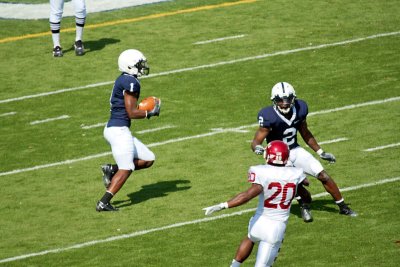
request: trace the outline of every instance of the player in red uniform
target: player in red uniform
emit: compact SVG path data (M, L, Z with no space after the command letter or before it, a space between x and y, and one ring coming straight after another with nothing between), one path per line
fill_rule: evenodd
M290 212L291 203L296 194L298 186L306 177L302 169L294 167L285 167L289 157L289 147L282 141L273 141L268 144L264 155L267 164L254 166L250 167L248 174L248 180L252 185L248 190L237 195L229 201L212 206L203 209L206 215L212 214L213 212L242 205L255 197L259 196L258 206L254 216L250 220L248 228L248 235L242 242L232 263L231 267L238 267L250 254L255 242L259 242L256 262L255 266L260 267L271 266L276 258L283 240Z

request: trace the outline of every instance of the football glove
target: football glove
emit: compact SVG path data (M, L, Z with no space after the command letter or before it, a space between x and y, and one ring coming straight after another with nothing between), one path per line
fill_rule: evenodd
M262 145L257 145L254 150L254 153L258 155L262 155L263 154L265 149L264 148Z
M329 161L329 163L333 163L332 164L336 162L336 159L334 155L330 153L327 153L321 150L321 149L316 152L319 154L320 158L324 160Z
M212 206L201 209L205 211L205 215L209 215L213 213L214 212L219 211L223 209L227 209L228 207L228 203L226 202L222 203Z
M150 117L155 116L159 116L160 112L161 104L161 99L156 99L156 103L153 109L152 110L147 112L147 119L150 119Z

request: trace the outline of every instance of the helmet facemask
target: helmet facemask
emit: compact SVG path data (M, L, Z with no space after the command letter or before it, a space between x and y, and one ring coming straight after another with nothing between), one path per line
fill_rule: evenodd
M149 71L149 67L147 63L147 60L142 59L132 67L137 69L137 76L148 75L150 70ZM128 66L129 69L133 68L129 66Z
M281 97L278 95L277 95L273 98L273 102L277 109L283 114L288 114L291 110L294 104L295 97L293 94L289 94L289 96L285 96ZM281 107L282 103L284 107Z

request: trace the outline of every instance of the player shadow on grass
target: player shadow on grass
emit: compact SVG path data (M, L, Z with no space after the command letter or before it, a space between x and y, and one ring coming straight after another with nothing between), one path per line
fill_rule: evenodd
M334 213L339 213L339 208L335 204L333 200L327 200L320 199L316 200L313 200L311 204L311 212L316 211L320 211ZM301 218L301 215L300 208L299 204L294 201L290 211L291 213L292 214L300 218Z
M84 41L85 54L88 53L95 52L93 51L101 50L107 46L107 45L114 44L120 42L120 40L119 39L107 38L101 38L101 39L94 41ZM63 54L68 53L75 50L73 45L67 49L63 50Z
M134 192L127 195L130 199L119 201L114 201L112 204L119 208L128 206L140 203L148 200L154 198L164 197L168 195L168 193L191 189L191 186L186 185L191 182L188 180L174 180L172 181L162 181L155 183L147 185L143 185L140 191Z

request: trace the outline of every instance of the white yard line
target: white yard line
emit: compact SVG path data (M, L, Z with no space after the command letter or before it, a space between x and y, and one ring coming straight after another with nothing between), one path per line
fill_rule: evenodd
M242 38L246 35L244 34L240 35L238 35L225 37L213 39L211 40L201 41L193 43L193 44L197 45L202 44L206 44L216 42L224 41L234 39Z
M222 129L224 128L211 129L211 132L190 136L172 139L161 142L154 143L146 145L149 147L154 147L167 144L180 142L214 135L229 132L248 132L243 129L255 127L259 124L255 123L253 124L245 125L234 128L230 128ZM20 169L4 172L0 172L0 176L10 175L25 172L37 170L45 168L57 166L70 164L81 161L88 160L105 156L111 155L111 151L103 153L92 155L81 158L74 159L42 165L40 165L28 168ZM362 103L355 105L346 106L339 108L334 109L330 109L329 112L326 110L319 111L308 114L310 115L325 114L330 112L334 112L342 110L346 110L350 108L355 108L385 103L389 101L396 101L400 100L400 96L395 98L385 99L381 100ZM343 141L343 137L342 139L335 139L340 141Z
M218 216L206 217L200 219L189 221L172 224L156 228L138 231L123 235L113 236L103 239L88 241L90 242L80 243L66 247L47 250L35 253L26 254L18 256L7 258L1 259L0 263L10 262L43 255L60 253L74 249L78 249L105 243L141 236L152 233L185 226L190 225L212 221L235 216L239 216L257 210L254 208L252 208L230 213L224 213ZM375 186L392 182L396 182L400 180L400 177L395 177L393 178L383 179L375 182L363 184L345 188L341 188L341 192L356 190ZM329 195L327 192L317 194L313 195L313 199L318 198ZM353 218L356 220L358 218Z
M110 152L103 152L105 153L101 153L84 157L58 162L41 165L36 166L28 168L14 170L0 173L0 176L4 176L9 175L20 173L37 170L52 167L58 166L71 164L82 161L89 160L96 158L107 156L113 154Z
M264 54L228 61L224 61L212 64L198 66L168 71L149 75L141 78L149 78L168 75L185 72L216 67L224 65L240 63L241 62L256 60L271 57L290 54L305 51L321 49L329 47L339 46L363 41L373 39L390 36L399 35L400 31L395 32L383 33L360 38L354 39L337 42L327 44L323 44L315 46L311 46L289 50L280 51L272 53ZM100 86L109 85L114 83L114 81L108 81L104 82L71 88L61 89L54 91L30 95L7 99L0 100L0 104L34 98L47 96L62 93L92 88Z
M48 118L43 120L38 120L30 122L31 125L42 124L40 123L45 123L57 120L67 119L71 117L67 115L63 115L61 116L52 118Z
M92 125L81 125L81 128L84 129L90 129L94 128L103 127L106 125L106 122L101 122L103 123L99 123Z
M395 97L389 98L382 100L378 100L366 102L358 104L354 104L342 107L331 109L314 112L309 113L309 116L317 115L322 114L328 113L345 110L357 108L367 106L385 103L394 101L398 101L400 99L400 95L399 97Z
M395 143L391 144L383 146L376 147L363 150L364 151L369 152L373 151L380 150L388 148L397 147L395 146L400 146L400 143Z
M17 114L17 112L7 112L9 113L4 113L0 114L0 118L1 117L11 116Z
M166 129L174 128L177 126L170 125L166 125L161 127L149 129L138 131L134 132L137 134L141 134L158 131ZM99 123L92 125L81 125L81 128L84 129L89 129L101 127L105 127L105 126L107 122L102 122L104 123Z
M147 133L154 132L166 129L176 128L176 126L170 125L165 125L167 126L157 127L159 128L148 129L134 132L137 134L142 134Z
M40 97L49 96L51 95L74 91L86 89L93 88L101 86L113 84L115 82L113 81L110 81L106 82L102 82L88 85L70 88L56 90L56 91L45 92L32 95L28 95L15 98L0 100L0 104L18 101L35 98Z
M338 138L336 139L324 141L319 142L319 144L328 144L340 142L349 140L347 139L349 138Z

